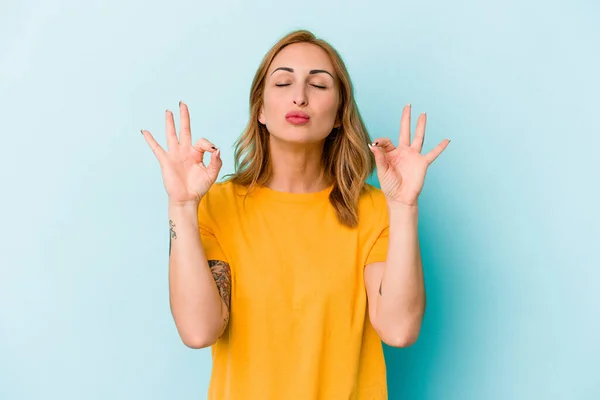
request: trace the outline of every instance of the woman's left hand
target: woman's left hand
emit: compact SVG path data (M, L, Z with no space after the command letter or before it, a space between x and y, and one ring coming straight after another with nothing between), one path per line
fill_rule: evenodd
M410 140L410 120L411 108L410 104L404 107L402 115L398 147L394 146L389 138L378 138L369 146L374 153L377 167L377 173L380 184L389 206L399 205L404 206L416 206L418 198L423 187L427 169L431 164L442 152L451 140L445 139L426 155L421 154L424 138L426 122L426 114L421 114L417 122L415 135L411 145Z

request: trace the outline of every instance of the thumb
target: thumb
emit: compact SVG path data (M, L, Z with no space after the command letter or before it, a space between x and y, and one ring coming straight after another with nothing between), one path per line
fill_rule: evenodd
M378 174L382 174L386 172L389 167L389 163L383 149L378 146L369 143L369 147L372 152L373 152L375 159L376 165L378 172Z

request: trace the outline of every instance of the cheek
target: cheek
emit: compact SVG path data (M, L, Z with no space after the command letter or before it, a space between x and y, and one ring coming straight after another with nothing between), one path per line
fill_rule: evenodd
M336 98L332 99L326 99L323 103L321 108L323 111L323 117L329 121L331 120L331 121L335 120L337 115L339 104L339 103Z
M280 110L282 102L280 98L276 94L272 93L265 93L263 107L264 111L264 115L266 119L272 118L276 116Z

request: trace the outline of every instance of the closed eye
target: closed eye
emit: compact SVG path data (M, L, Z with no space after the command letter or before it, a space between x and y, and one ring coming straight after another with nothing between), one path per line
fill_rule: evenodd
M321 89L325 89L328 87L324 86L315 84L310 85L312 86ZM279 87L283 87L291 85L292 84L288 83L286 84L275 84L275 86Z

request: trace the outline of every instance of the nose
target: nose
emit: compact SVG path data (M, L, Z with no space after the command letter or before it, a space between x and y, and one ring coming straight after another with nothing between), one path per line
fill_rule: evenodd
M298 106L306 106L308 102L308 98L307 98L304 86L300 85L298 85L299 88L295 91L294 96L294 104Z

